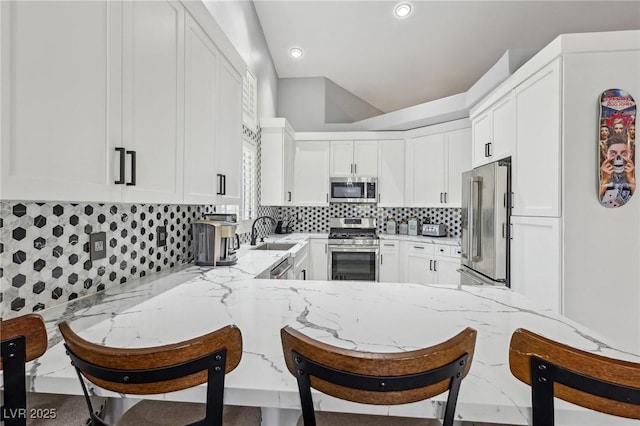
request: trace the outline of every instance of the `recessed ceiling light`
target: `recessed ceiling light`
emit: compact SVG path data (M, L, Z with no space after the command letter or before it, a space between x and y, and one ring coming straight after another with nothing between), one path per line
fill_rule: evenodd
M299 58L304 55L302 49L298 48L291 48L289 54L294 58Z
M394 12L396 16L400 18L404 18L410 15L412 11L412 7L410 3L400 3L395 7Z

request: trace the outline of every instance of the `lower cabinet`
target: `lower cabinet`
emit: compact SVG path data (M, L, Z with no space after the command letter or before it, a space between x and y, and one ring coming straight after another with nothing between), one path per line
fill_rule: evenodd
M406 252L406 260L407 264L406 271L406 282L412 283L431 284L435 282L434 259L434 245L427 243L420 243L410 241L406 242L407 247Z
M558 313L562 313L561 286L561 265L560 261L561 245L561 233L560 218L531 217L511 216L512 231L511 252L511 289L534 300Z
M379 270L379 282L402 282L400 263L401 254L400 247L400 242L396 240L381 240L380 243Z
M442 245L409 241L401 242L405 247L399 251L405 255L402 258L402 262L406 262L403 269L406 273L401 282L408 282L426 284L449 284L456 285L460 284L460 276L457 271L460 267L460 250L459 246Z
M305 280L310 279L310 252L309 243L307 245L296 253L294 261L294 279L299 280Z
M310 273L308 279L317 280L328 280L328 239L319 239L311 238L309 242L310 251L309 255L310 259Z

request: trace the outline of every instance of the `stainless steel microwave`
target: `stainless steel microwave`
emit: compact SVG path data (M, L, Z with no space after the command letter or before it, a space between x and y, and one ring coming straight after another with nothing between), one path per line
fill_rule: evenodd
M371 177L335 177L330 179L330 203L377 203L377 178Z

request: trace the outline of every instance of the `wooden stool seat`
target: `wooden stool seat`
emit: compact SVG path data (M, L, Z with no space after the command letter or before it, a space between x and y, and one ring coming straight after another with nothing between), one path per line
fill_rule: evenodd
M524 329L518 329L512 335L509 351L509 363L512 374L517 378L532 387L533 426L554 425L554 397L597 411L612 415L634 419L640 419L640 364L615 359L583 351L546 338Z
M311 392L312 387L326 394L342 399L365 404L386 405L404 404L424 400L449 390L444 416L444 426L453 425L454 414L460 383L469 371L475 346L477 332L469 327L447 341L431 347L412 351L389 353L373 353L349 350L329 345L313 339L288 326L281 329L281 338L287 369L297 378L305 426L316 426L316 421ZM364 423L383 422L393 420L384 416L353 417L352 420L363 419ZM334 414L326 413L327 418Z
M230 325L202 336L170 345L142 348L118 348L102 346L85 340L72 331L67 322L61 322L59 327L65 342L65 346L78 375L84 394L89 395L83 378L105 389L121 393L133 395L161 394L185 389L207 383L207 404L195 404L179 405L163 401L151 401L141 402L133 406L130 414L125 413L120 420L139 426L145 425L144 418L148 419L150 425L167 420L171 426L186 425L223 426L223 403L225 375L235 369L239 363L242 355L242 335L237 327ZM91 419L94 426L111 426L92 414ZM193 415L182 423L177 419L177 415L186 412ZM204 408L201 413L194 409ZM90 413L94 410L88 403ZM202 414L198 419L195 414ZM186 408L178 411L178 407Z
M0 321L1 354L0 361L0 367L3 371L3 383L5 392L0 392L4 414L10 416L2 423L6 426L46 426L54 424L69 426L85 426L89 418L85 405L85 398L78 396L26 392L26 377L25 364L45 354L48 344L46 329L42 317L36 314L29 314L8 320ZM104 398L92 397L94 406L100 409L104 403ZM21 411L24 415L12 415Z

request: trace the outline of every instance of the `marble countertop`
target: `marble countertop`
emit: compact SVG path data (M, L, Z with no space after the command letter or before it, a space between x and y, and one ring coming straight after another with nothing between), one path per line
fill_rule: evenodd
M515 329L522 327L582 349L607 356L640 362L640 357L611 348L604 338L565 318L540 308L537 304L506 288L466 286L459 287L411 284L253 279L259 273L278 263L288 252L253 251L244 246L237 265L231 267L205 268L190 266L149 279L139 280L41 312L46 321L49 334L49 349L41 358L27 365L28 389L39 392L81 394L81 387L65 353L56 325L60 320L69 320L72 328L85 339L111 346L138 347L167 344L195 337L228 324L236 324L243 332L243 356L239 366L226 377L225 403L256 406L283 411L300 409L296 379L286 369L278 333L283 326L290 325L317 339L341 347L374 352L407 351L444 341L469 325L478 331L476 349L470 373L463 381L456 411L456 420L530 425L531 389L513 377L508 368L508 348L510 337ZM447 394L421 402L396 406L370 406L343 401L314 392L314 404L320 410L428 417L441 416ZM571 425L636 424L589 411L556 400L556 424ZM206 386L148 398L201 402L205 400ZM122 397L103 390L96 389L97 394Z

